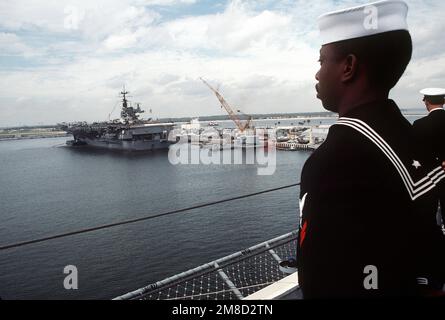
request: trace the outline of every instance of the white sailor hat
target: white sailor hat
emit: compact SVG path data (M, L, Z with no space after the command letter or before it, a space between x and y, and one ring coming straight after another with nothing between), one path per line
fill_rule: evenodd
M318 19L320 34L323 41L322 45L340 41L368 36L396 30L408 30L407 20L408 6L404 1L394 0L380 1L328 13L321 15Z
M435 97L435 96L439 97L441 96L445 96L445 89L443 88L425 88L420 91L421 94L425 96L430 96Z

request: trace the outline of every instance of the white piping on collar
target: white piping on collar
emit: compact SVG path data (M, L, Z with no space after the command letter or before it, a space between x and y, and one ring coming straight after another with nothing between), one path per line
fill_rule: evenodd
M364 122L360 120L351 118L341 117L336 124L350 127L362 134L370 140L385 154L395 167L402 179L411 199L414 200L421 196L435 187L440 180L445 179L445 171L440 166L431 171L423 178L416 182L414 182L411 176L403 163L395 152L377 132Z

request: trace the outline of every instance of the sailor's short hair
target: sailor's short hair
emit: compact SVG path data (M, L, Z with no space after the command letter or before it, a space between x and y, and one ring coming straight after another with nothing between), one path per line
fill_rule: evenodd
M404 30L398 30L369 36L345 40L329 44L333 47L334 53L338 59L343 58L350 54L356 55L358 61L359 69L364 67L369 84L372 87L385 90L390 90L395 86L403 74L412 57L412 40L408 31Z

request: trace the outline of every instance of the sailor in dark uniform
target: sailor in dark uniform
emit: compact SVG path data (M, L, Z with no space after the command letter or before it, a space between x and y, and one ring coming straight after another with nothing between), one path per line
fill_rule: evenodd
M437 164L441 164L445 159L445 112L444 107L445 101L445 89L439 88L426 88L419 92L424 95L423 101L429 113L427 116L415 121L413 125L415 135L418 141L419 146L425 149L425 155L432 156L434 161L437 161ZM440 202L442 221L445 225L445 189L438 189L437 196Z
M442 216L442 221L445 221L445 188L444 183L439 183L436 189L418 201L418 212L417 219L418 225L424 226L419 229L418 237L427 246L428 250L420 250L421 259L424 263L422 270L425 279L429 279L427 289L437 291L444 287L445 279L445 237L437 221L438 204L440 203ZM418 157L424 161L430 161L437 166L441 164L445 159L445 110L443 109L445 93L445 89L437 88L428 88L421 91L424 96L423 100L429 113L429 115L414 122L413 127L415 139L419 153Z
M412 128L410 123L404 118L395 102L388 99L389 92L399 80L411 58L412 44L406 21L408 7L403 1L382 1L369 6L356 7L323 15L319 18L320 32L324 40L320 53L320 69L316 75L318 82L316 86L317 95L325 108L339 114L339 120L330 129L326 140L308 159L302 171L300 195L300 228L297 259L299 283L305 298L413 296L418 293L416 279L419 275L416 256L416 213L415 202L433 190L440 181L445 179L445 173L441 167L434 167L417 159L412 147ZM378 28L373 28L372 21L368 21L370 12L377 14Z

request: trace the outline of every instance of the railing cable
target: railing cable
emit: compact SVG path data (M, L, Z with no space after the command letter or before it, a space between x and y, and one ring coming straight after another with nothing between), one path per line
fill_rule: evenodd
M44 242L51 240L63 238L75 235L93 232L99 230L106 229L118 226L139 222L153 219L201 208L223 203L255 196L262 194L268 193L289 188L295 187L300 185L300 183L297 183L289 185L261 191L249 194L225 199L202 204L197 205L190 207L175 210L157 214L134 219L126 220L114 223L107 224L75 231L63 233L45 237L0 246L0 251L15 248L22 247L27 245L39 243Z

